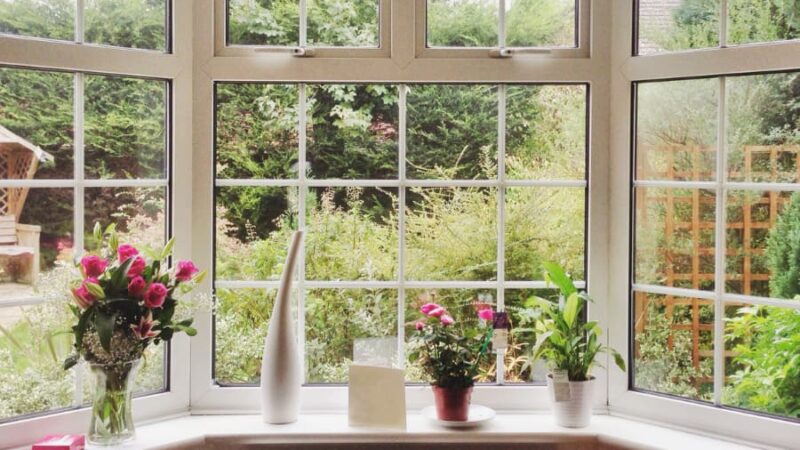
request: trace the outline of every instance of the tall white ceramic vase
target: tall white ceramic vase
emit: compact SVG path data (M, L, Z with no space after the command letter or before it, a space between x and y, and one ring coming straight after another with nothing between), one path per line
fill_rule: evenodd
M264 422L275 424L290 423L296 421L299 413L300 391L302 380L301 367L291 315L291 290L294 271L303 238L303 231L296 231L292 236L291 242L281 278L280 285L271 316L267 336L265 340L260 379L262 403L262 414Z

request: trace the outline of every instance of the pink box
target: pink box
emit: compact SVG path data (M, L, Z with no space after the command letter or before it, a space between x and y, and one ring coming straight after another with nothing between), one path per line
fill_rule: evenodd
M85 447L85 435L75 434L73 435L48 435L38 441L32 446L32 450L83 450Z

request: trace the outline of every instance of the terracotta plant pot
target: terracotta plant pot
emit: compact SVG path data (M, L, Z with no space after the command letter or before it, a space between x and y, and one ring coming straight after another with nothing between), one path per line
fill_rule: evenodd
M436 386L432 386L434 394L437 416L439 420L450 421L467 421L469 416L469 409L473 387L465 388L444 388Z
M556 422L559 426L573 428L581 428L589 425L591 419L595 386L595 381L594 377L587 381L569 381L569 399L562 401L555 401L555 393L552 375L547 375L548 389Z

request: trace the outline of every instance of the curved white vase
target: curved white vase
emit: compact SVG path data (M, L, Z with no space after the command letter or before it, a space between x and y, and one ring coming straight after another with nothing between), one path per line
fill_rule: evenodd
M301 365L291 315L291 290L294 271L303 238L303 231L294 231L282 275L280 285L273 309L264 346L260 380L262 404L262 414L264 422L275 424L290 423L296 421L299 413L300 389L302 382Z
M594 377L587 381L578 382L570 381L570 399L566 401L556 402L552 376L547 375L548 389L556 422L558 426L573 428L581 428L586 427L590 424L592 412L595 388L596 383Z

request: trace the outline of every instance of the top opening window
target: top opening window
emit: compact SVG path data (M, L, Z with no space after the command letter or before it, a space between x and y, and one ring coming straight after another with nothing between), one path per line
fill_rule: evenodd
M427 0L427 32L426 45L430 48L451 48L455 47L480 48L504 47L515 48L578 48L577 17L577 1L573 0Z
M169 2L165 0L85 0L79 3L75 0L0 0L0 33L22 36L128 48L145 49L165 52L169 50Z
M637 55L650 55L670 52L722 47L800 39L800 2L781 0L729 0L725 2L718 0L639 0L637 14L638 22Z
M380 48L380 19L381 13L380 0L228 0L227 5L227 44L236 46L311 47Z

